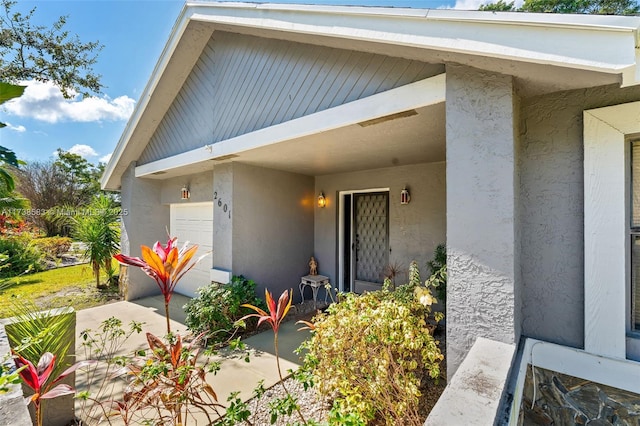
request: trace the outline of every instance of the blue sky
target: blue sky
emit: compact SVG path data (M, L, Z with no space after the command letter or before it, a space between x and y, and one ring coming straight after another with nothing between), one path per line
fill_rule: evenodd
M106 161L117 143L136 102L145 86L185 1L180 0L92 1L84 0L66 1L44 0L37 1L19 0L14 10L25 12L36 6L35 23L50 26L59 16L68 15L67 28L71 34L77 34L84 42L99 40L104 46L93 69L102 76L102 82L106 87L99 96L83 99L79 96L71 100L64 100L56 87L43 84L31 84L21 98L7 103L0 107L0 121L7 123L8 127L0 131L0 144L16 152L19 158L28 161L49 160L58 147L79 154L91 162ZM428 8L451 7L476 10L481 0L276 0L278 3L337 4Z

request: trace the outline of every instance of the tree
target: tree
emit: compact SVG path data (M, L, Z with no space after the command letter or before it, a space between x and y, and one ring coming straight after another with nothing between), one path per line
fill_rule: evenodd
M5 189L10 193L13 191L15 184L13 176L7 166L18 167L20 163L17 158L14 152L4 147L0 146L0 182L4 184ZM0 105L11 99L22 96L26 86L22 86L5 83L0 81ZM6 127L6 124L0 122L0 128Z
M514 1L508 3L503 0L498 0L497 2L480 5L479 10L482 11L495 11L493 12L501 11L508 12L512 11L516 11L515 5Z
M33 8L25 14L12 10L17 2L13 0L2 0L2 11L0 11L0 81L11 83L30 80L50 81L58 85L65 97L72 97L76 91L88 96L91 92L99 93L103 87L100 81L100 75L94 73L92 66L97 62L97 53L104 47L98 42L82 42L77 35L71 35L64 29L68 16L59 17L50 27L32 24L31 20L37 8Z
M91 264L93 273L96 280L96 286L100 289L100 272L102 267L107 271L112 270L112 257L119 252L119 239L120 235L118 223L120 214L120 209L113 202L110 198L105 195L100 195L94 199L87 209L80 210L80 214L72 217L73 236L79 240L85 243L87 247L85 253Z
M69 180L68 187L71 192L68 197L78 200L77 205L88 204L97 195L101 192L100 183L100 178L104 170L102 165L95 166L79 155L67 152L59 148L57 150L57 158L53 163L65 174Z
M526 12L549 13L601 14L606 15L634 15L640 13L640 6L636 0L525 0L521 8L516 8L513 2L508 3L503 0L499 0L496 2L480 6L479 10L490 11L513 11Z
M29 219L45 230L48 236L66 234L64 224L56 216L55 212L51 214L49 212L57 207L64 212L74 210L79 207L88 205L100 194L99 179L102 170L100 166L95 166L78 155L59 150L57 159L46 162L31 162L14 171L18 178L18 191L31 202L31 209L39 213L29 217Z
M26 87L14 84L22 81L35 80L43 82L50 81L59 86L65 98L71 98L77 91L87 97L91 92L99 93L103 87L100 81L101 76L94 73L93 66L97 60L97 53L104 47L98 42L82 42L77 35L71 35L65 29L67 16L60 17L49 27L31 24L31 20L36 10L35 7L25 14L12 9L18 3L14 0L2 0L0 14L0 104L22 95ZM9 187L14 186L13 177L7 170L7 165L18 167L17 160L13 163L0 156L0 179L5 181ZM15 159L15 153L0 145L0 151ZM0 122L0 128L7 126Z

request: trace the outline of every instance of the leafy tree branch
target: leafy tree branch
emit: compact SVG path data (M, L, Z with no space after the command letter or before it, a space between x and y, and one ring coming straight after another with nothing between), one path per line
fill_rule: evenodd
M2 0L2 10L0 10L0 81L11 83L30 80L50 81L58 85L66 98L71 98L77 92L87 96L93 93L99 93L103 87L100 81L101 76L93 71L93 66L97 60L97 55L103 46L97 41L84 42L76 35L71 35L65 28L68 16L61 16L49 27L33 24L32 19L36 11L35 7L25 14L13 10L17 2L13 0Z

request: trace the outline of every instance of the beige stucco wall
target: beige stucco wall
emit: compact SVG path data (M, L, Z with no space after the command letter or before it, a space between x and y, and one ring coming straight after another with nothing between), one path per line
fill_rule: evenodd
M315 207L315 239L314 254L319 264L319 273L328 276L335 288L338 283L338 208L337 199L339 191L352 191L376 188L389 188L389 218L390 262L399 261L407 270L411 260L416 260L425 279L428 274L427 261L432 259L433 251L438 244L445 242L446 218L445 208L446 198L445 162L400 166L356 172L315 177L315 196L322 190L328 201L326 208ZM400 193L405 184L410 191L412 201L407 205L400 205ZM408 280L406 273L402 279Z
M122 215L122 223L121 250L124 254L132 256L141 256L140 245L152 246L158 240L166 240L166 230L169 226L170 216L169 206L161 203L162 182L154 180L135 178L135 163L132 163L122 177L121 206L128 213ZM131 300L160 293L155 281L142 272L141 268L129 267L126 275L128 283L125 296L127 300Z
M447 300L447 376L451 378L478 336L509 344L517 343L519 336L520 312L516 309L520 278L516 230L518 174L516 168L517 137L514 128L518 114L514 82L511 76L489 73L463 66L448 66L446 95L447 141L447 265L448 269Z
M162 181L161 193L160 198L162 204L185 204L203 202L211 202L213 199L213 171L178 177ZM190 192L190 198L187 200L181 200L181 189L186 185Z
M262 295L266 287L277 297L285 289L297 289L301 276L306 275L308 268L307 263L313 251L314 234L313 229L313 208L314 194L313 177L243 164L235 163L230 166L232 190L231 217L222 217L218 220L214 220L214 237L218 236L223 242L230 239L225 233L231 232L231 260L231 270L234 275L242 275L256 281L258 295ZM214 217L221 217L217 204L214 208ZM294 291L294 300L299 300L298 292ZM220 242L214 241L214 251ZM217 177L214 186L218 189ZM226 227L232 219L231 227ZM222 265L214 264L216 268Z
M584 219L583 110L640 100L640 87L620 88L613 85L599 88L561 92L523 100L519 127L521 135L521 148L519 152L520 186L520 200L522 292L522 327L524 335L552 342L581 348L584 344Z

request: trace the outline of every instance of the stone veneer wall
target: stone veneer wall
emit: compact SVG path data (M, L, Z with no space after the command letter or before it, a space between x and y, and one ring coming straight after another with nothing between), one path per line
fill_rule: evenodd
M640 395L594 382L529 365L527 369L521 407L518 424L527 426L540 425L568 425L573 424L580 425L584 424L603 425L635 425L640 424Z

